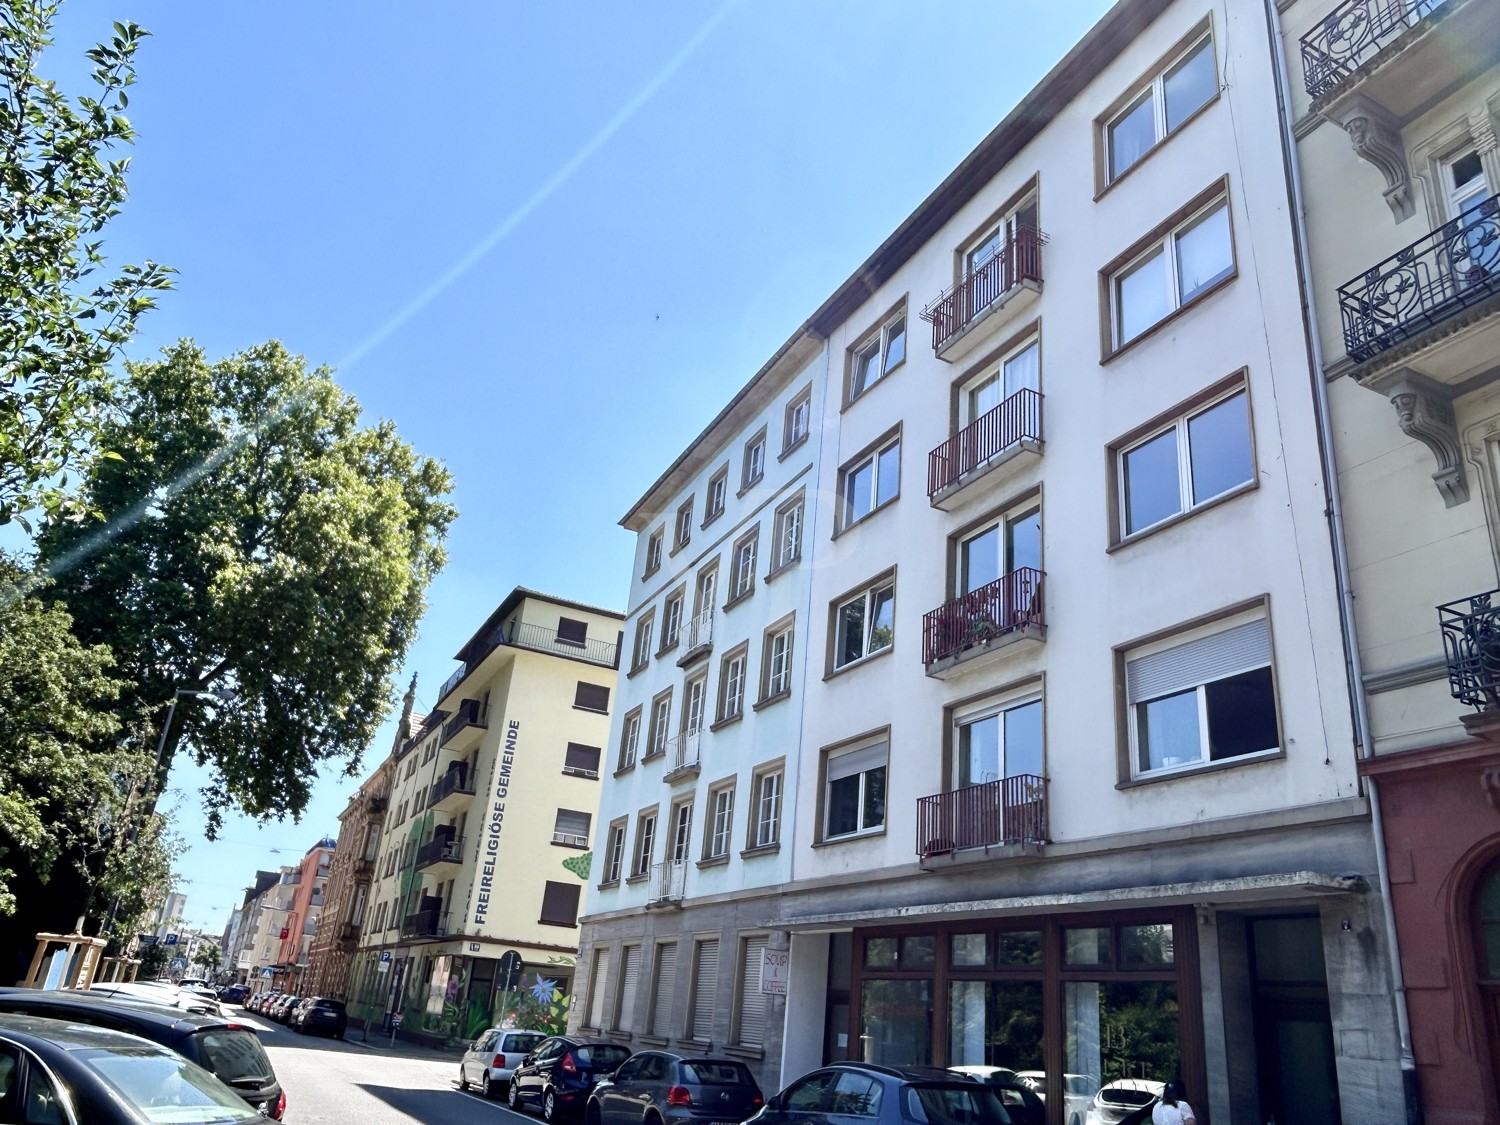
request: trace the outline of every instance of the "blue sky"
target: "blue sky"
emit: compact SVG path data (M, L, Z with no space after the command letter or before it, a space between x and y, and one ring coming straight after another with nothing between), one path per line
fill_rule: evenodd
M81 53L117 20L133 19L154 33L141 50L129 113L138 131L127 208L106 233L112 261L155 259L178 269L178 286L146 320L128 354L141 357L189 335L216 357L273 337L336 373L371 418L390 417L417 450L445 461L457 480L449 566L429 591L430 606L400 682L418 672L421 710L453 667L452 653L516 584L623 611L634 543L616 522L725 402L1108 8L1107 0L958 0L946 6L878 0L649 0L527 4L454 0L418 6L387 1L68 0L45 69L74 93L83 91ZM295 862L335 821L356 781L325 775L300 824L231 819L217 844L201 839L200 772L183 764L171 778L188 852L180 864L189 923L220 930L257 868ZM365 757L371 765L390 748L389 721Z

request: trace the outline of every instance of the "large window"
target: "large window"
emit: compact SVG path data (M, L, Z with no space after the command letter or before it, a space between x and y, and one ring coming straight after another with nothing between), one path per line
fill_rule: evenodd
M793 622L785 621L774 626L765 633L762 656L761 703L789 694L791 685L791 666L793 643Z
M752 833L749 842L751 848L767 848L778 846L782 807L783 769L779 764L772 768L763 768L755 774L753 784L754 805Z
M706 526L722 514L725 508L727 488L728 466L726 465L718 470L710 480L707 487L703 525Z
M850 352L846 402L852 402L903 362L906 354L906 317L903 311L888 319Z
M655 617L654 611L649 611L637 619L632 656L631 672L637 671L646 665L651 656Z
M758 483L764 476L766 460L766 431L763 426L758 433L746 442L743 453L741 492Z
M748 644L742 644L723 657L720 667L717 723L723 723L741 717L743 712L748 659Z
M637 707L625 716L622 727L617 770L625 770L634 766L638 755L642 714L641 708Z
M877 582L867 589L836 604L833 610L833 668L840 669L873 654L890 648L894 639L894 579L884 579Z
M647 758L654 757L665 753L671 734L670 718L672 689L668 688L652 700Z
M954 750L957 786L961 788L1016 776L1043 776L1043 711L1041 699L1033 696L1021 696L964 709L956 714L954 720Z
M653 808L639 814L637 820L636 845L633 862L632 876L644 876L650 873L654 851L657 820L657 810Z
M899 496L900 470L900 435L881 442L876 448L860 455L844 467L840 474L840 528L846 528Z
M1257 611L1124 653L1124 664L1132 774L1142 776L1279 750L1280 737L1272 667L1268 620Z
M1118 536L1130 536L1255 482L1247 390L1241 387L1207 405L1182 413L1144 437L1116 449L1115 463L1120 519Z
M705 859L725 858L729 855L733 819L734 785L730 782L713 790L710 795L710 821L705 838Z
M1213 44L1211 36L1203 35L1185 48L1174 53L1137 93L1104 123L1104 129L1108 180L1113 181L1131 167L1217 94L1217 81Z
M566 748L563 772L570 775L591 778L598 778L602 748L569 742Z
M604 859L604 866L601 881L606 884L617 883L621 876L626 828L626 822L622 819L614 822L610 825Z
M683 621L684 599L684 591L680 589L667 598L663 612L663 623L660 652L666 652L676 647L679 642Z
M670 843L668 857L669 861L675 864L686 863L690 855L690 843L693 809L692 800L685 800L674 805L672 811L672 837Z
M588 846L592 814L586 811L563 809L558 809L556 813L553 839L553 843L573 847L585 848Z
M736 540L733 546L730 570L730 585L728 603L733 604L750 595L754 589L756 558L758 545L759 525L757 525Z
M662 560L664 531L662 528L657 528L648 537L646 549L646 558L643 577L648 577L654 573L660 568Z
M776 511L774 529L773 556L771 562L771 573L774 574L794 564L800 559L804 510L804 496L800 492L795 498L782 504Z
M539 921L544 924L576 927L578 909L582 884L547 881L544 886L543 901Z
M824 810L823 839L833 839L876 831L883 828L885 819L888 743L883 737L877 741L826 753L824 760Z
M799 445L809 436L811 415L811 386L802 391L787 404L785 417L783 451L783 456Z
M602 713L607 713L609 706L610 688L605 685L600 685L579 681L576 686L574 708Z
M1112 272L1110 284L1114 349L1126 345L1178 309L1185 306L1234 273L1235 266L1231 236L1228 200L1220 197L1159 238L1154 238L1122 267Z
M692 528L694 500L691 496L677 510L675 525L674 552L680 549L690 541Z

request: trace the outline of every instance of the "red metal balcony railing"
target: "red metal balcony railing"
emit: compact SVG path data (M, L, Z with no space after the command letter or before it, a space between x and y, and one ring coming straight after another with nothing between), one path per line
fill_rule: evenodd
M1035 228L1021 226L996 253L979 267L961 278L956 285L944 292L921 311L921 317L932 325L934 351L940 351L993 304L1023 281L1042 283L1042 247L1049 237Z
M1049 842L1046 800L1047 779L1036 775L1016 775L918 799L917 822L917 853L924 858L973 847Z
M954 599L925 615L923 621L923 663L930 665L1026 627L1045 628L1042 598L1043 572L1028 567L1018 569L995 581Z
M1442 6L1447 0L1346 0L1329 11L1299 42L1306 91L1312 98L1326 94L1424 18Z
M928 496L933 496L985 462L1025 439L1042 443L1042 393L1023 387L932 451L929 456Z

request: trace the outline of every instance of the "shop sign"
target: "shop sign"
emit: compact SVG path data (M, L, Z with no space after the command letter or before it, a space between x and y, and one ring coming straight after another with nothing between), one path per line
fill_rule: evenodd
M786 996L787 992L787 981L789 965L789 950L766 948L763 952L761 975L761 990L762 994Z

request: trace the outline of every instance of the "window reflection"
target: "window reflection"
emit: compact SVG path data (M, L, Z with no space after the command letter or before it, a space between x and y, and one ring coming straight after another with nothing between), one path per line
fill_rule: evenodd
M928 1065L933 1064L933 1020L932 985L930 980L867 979L863 983L861 994L862 1031L861 1036L861 1057L867 1062L893 1066Z

